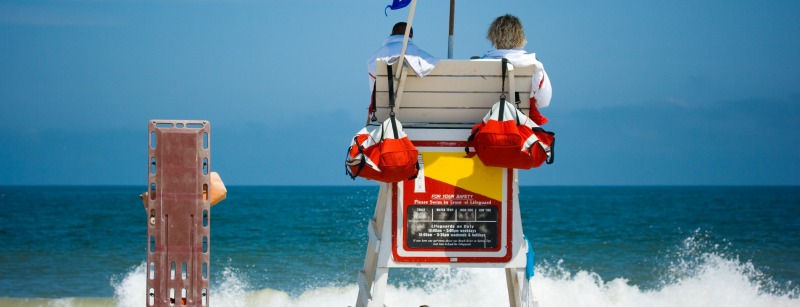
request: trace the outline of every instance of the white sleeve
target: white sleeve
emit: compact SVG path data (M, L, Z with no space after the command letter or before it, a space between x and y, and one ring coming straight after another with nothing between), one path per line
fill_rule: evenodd
M549 77L545 71L541 70L542 71L535 72L532 79L532 84L530 97L535 98L537 108L544 108L549 106L551 100L552 94L552 89Z

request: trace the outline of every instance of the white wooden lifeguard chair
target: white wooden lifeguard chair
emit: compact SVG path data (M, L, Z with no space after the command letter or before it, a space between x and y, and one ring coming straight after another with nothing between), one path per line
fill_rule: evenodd
M392 71L400 73L392 77L396 91L394 112L420 153L420 171L417 179L381 185L373 219L368 223L369 239L363 268L358 277L359 291L356 306L383 306L390 268L496 268L505 270L510 306L518 307L538 304L529 295L526 273L528 246L523 234L518 195L518 170L484 166L476 155L466 156L465 149L473 125L480 122L501 95L501 60L441 60L431 73L424 77L418 77L406 67L394 64ZM518 105L528 115L531 77L535 67L515 67L508 63L508 73L505 81L506 95L513 103L516 96L523 97ZM378 123L389 117L389 79L386 62L377 62L376 100Z

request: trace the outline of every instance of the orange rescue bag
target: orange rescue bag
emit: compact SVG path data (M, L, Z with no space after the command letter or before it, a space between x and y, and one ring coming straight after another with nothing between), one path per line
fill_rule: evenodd
M355 180L356 177L391 183L415 178L419 170L417 150L403 130L401 123L392 116L378 128L369 133L367 128L362 128L353 139L349 148L345 163L346 167L346 174Z
M539 167L544 163L551 164L554 158L554 146L555 138L553 132L546 131L537 125L509 102L502 99L496 103L485 117L482 122L475 125L469 138L466 150L469 155L469 146L473 147L481 161L488 166L523 169L527 169Z

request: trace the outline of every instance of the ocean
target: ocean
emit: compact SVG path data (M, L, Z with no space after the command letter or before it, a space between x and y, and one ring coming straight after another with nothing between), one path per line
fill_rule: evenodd
M774 187L667 186L661 187L520 187L522 226L536 253L535 275L530 284L541 307L562 306L800 306L800 187ZM229 186L228 199L212 208L210 306L355 306L357 273L362 267L367 241L367 226L374 210L378 186L332 187ZM145 306L146 214L138 197L145 186L78 186L28 187L0 186L0 306ZM390 269L386 301L387 306L508 306L504 275L500 269Z

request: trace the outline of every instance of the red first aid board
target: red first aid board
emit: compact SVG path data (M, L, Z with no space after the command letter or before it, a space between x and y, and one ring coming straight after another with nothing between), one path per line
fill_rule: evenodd
M509 262L512 256L512 232L513 170L486 166L474 155L465 155L465 142L455 141L415 141L415 145L420 153L420 172L416 179L394 183L392 191L392 226L393 260L397 262L495 263Z

